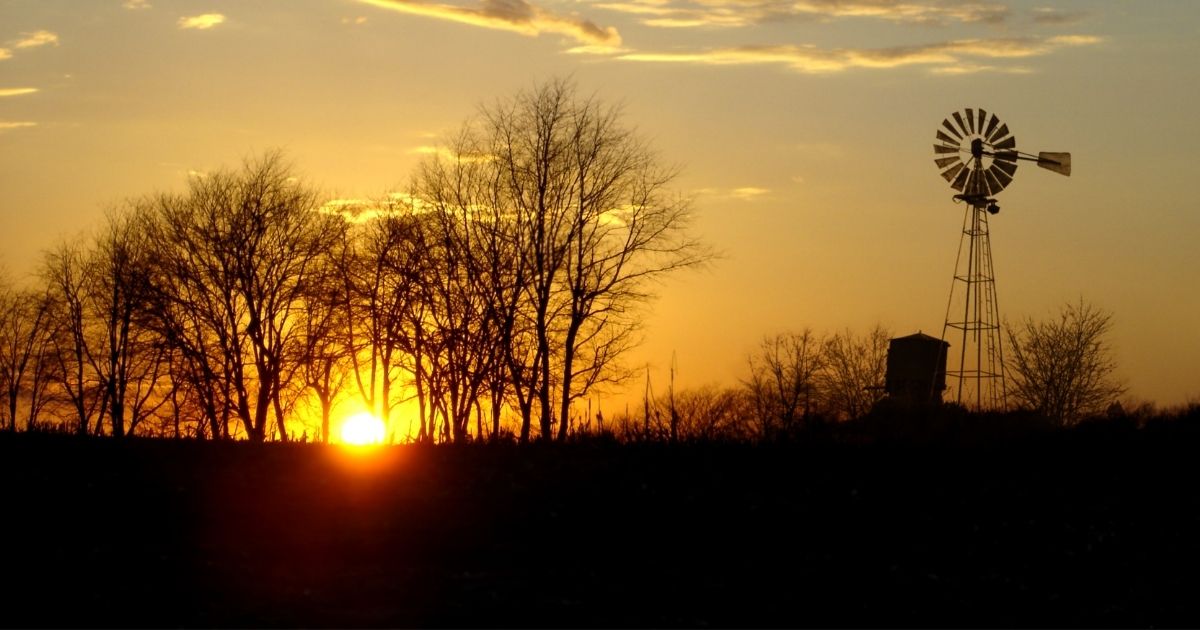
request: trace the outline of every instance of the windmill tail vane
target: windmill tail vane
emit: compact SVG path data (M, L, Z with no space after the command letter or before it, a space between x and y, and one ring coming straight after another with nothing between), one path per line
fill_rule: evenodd
M1040 152L1036 158L1037 165L1042 168L1067 176L1071 176L1071 154L1063 152Z

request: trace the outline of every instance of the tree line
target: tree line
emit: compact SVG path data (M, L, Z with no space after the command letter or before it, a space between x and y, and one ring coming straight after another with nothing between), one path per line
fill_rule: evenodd
M837 423L892 414L902 417L914 410L903 407L912 401L888 401L885 387L887 356L892 333L879 324L861 335L849 330L823 335L810 329L766 335L748 357L746 377L734 386L709 385L676 391L672 379L664 391L654 392L648 378L641 409L628 409L606 421L599 412L587 429L610 432L625 441L774 441L793 437ZM1048 427L1071 427L1090 418L1134 415L1143 419L1163 414L1151 404L1120 403L1127 388L1116 377L1117 365L1109 338L1113 324L1112 314L1081 299L1064 305L1051 318L1039 320L1029 317L1007 325L1006 369L1010 412L1038 417Z
M675 391L673 374L666 392L653 393L648 379L642 407L606 419L587 404L590 392L637 377L619 361L636 342L639 318L658 280L712 259L712 250L690 233L691 203L669 189L676 172L662 164L646 141L622 121L620 109L578 94L571 82L555 80L482 108L439 152L420 162L406 189L375 200L329 200L299 178L280 151L247 159L239 168L190 177L185 191L134 197L109 210L94 234L60 243L45 254L35 288L0 287L0 423L9 430L57 429L89 434L328 441L336 402L352 397L394 429L399 405L416 404L416 441L437 442L498 438L564 440L574 431L614 431L629 439L775 439L822 423L862 417L882 398L889 332L878 326L861 336L848 331L822 336L810 330L767 336L749 358L747 378L736 386ZM1110 378L1115 366L1105 342L1112 316L1081 302L1053 322L1026 321L1009 336L1014 393L1019 403L1068 424L1107 405L1124 390ZM318 418L311 439L297 414Z
M772 441L789 438L827 424L856 419L866 414L883 398L887 351L891 333L879 324L862 335L846 329L832 334L819 334L810 329L766 335L746 359L746 376L738 384L727 386L708 385L677 390L674 385L674 365L664 391L655 391L647 376L641 409L627 409L607 421L598 414L588 429L612 432L622 439L632 441Z
M280 152L248 159L241 167L190 178L184 193L139 196L108 212L100 229L88 238L64 242L45 255L36 289L3 291L4 419L10 430L51 422L83 434L160 434L214 438L293 439L287 420L306 399L318 401L321 440L330 437L331 410L338 397L351 394L387 423L397 406L416 397L419 441L459 441L501 433L505 410L513 411L517 439L564 439L571 430L575 403L597 387L624 378L618 358L635 342L639 312L659 277L707 261L711 252L689 233L691 204L668 188L675 174L621 118L620 109L579 95L568 81L552 81L482 109L439 153L421 162L406 191L372 201L330 202L296 176Z

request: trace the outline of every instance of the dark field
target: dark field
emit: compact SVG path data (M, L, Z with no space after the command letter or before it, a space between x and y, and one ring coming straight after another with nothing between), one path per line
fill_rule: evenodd
M2 623L24 626L1198 626L1200 512L1195 423L1140 429L1121 423L977 444L848 444L827 439L782 446L573 444L553 446L396 447L365 455L309 445L88 440L46 435L0 435L0 470L4 489Z

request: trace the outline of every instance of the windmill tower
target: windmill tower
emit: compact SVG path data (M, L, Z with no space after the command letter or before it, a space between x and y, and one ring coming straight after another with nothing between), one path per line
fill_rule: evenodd
M1002 335L988 220L989 215L996 215L1000 209L993 196L1011 184L1020 160L1034 161L1040 167L1069 176L1071 171L1071 154L1042 152L1035 156L1017 150L1015 137L998 118L982 109L967 108L945 119L936 133L935 162L943 176L958 193L952 199L966 205L959 247L941 340L959 344L957 351L951 350L946 375L951 400L977 410L1001 410L1007 408Z

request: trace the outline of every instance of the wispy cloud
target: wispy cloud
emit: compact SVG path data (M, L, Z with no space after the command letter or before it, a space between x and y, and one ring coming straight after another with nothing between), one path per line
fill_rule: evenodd
M374 200L366 199L346 198L348 199L333 199L326 202L317 210L321 213L341 216L345 221L357 224L366 222L389 213L384 204Z
M1008 67L983 64L964 63L956 65L940 67L930 69L930 73L949 76L985 73L1016 74L1030 74L1034 71L1030 68L1022 66L1014 66Z
M712 188L703 188L692 191L695 195L712 198L727 200L734 200L746 202L750 202L770 194L771 190L755 186L744 186L732 189Z
M40 30L33 32L27 32L21 33L21 38L11 43L13 47L19 49L33 48L48 45L58 45L59 41L58 35L52 32L44 30Z
M579 46L575 46L565 50L565 53L579 55L615 55L630 52L630 49L618 46L602 45L583 45Z
M1025 72L1025 69L1003 69L969 62L968 58L1015 59L1042 56L1061 48L1098 44L1102 38L1086 35L1062 35L1048 38L1021 37L1017 38L967 39L916 46L881 48L849 48L823 49L812 45L746 46L680 53L634 53L622 55L616 58L629 61L715 65L782 65L801 73L836 73L858 68L883 69L919 65L932 66L934 71L946 74L963 74L988 71Z
M37 122L21 121L0 121L0 133L15 129L32 127L37 126Z
M125 0L122 6L127 9L133 10L148 9L153 6L147 0Z
M622 39L614 27L601 27L589 20L573 15L560 15L532 4L524 0L480 0L475 6L462 6L414 0L360 0L360 2L384 9L488 28L518 33L527 36L537 36L544 33L563 35L585 46L615 48L620 46Z
M953 21L967 23L1001 23L1009 17L1009 8L1004 4L982 2L878 0L800 0L791 4L796 12L827 18L863 17L910 23L939 24Z
M405 211L418 212L424 212L429 208L422 200L408 193L398 192L393 192L380 199L346 198L332 199L324 203L317 211L321 213L341 216L345 221L357 224L366 222L381 216L395 215Z
M1033 22L1037 24L1050 25L1057 25L1072 24L1080 21L1089 15L1083 11L1064 11L1056 8L1040 7L1032 9Z
M825 21L849 18L869 18L901 23L940 25L952 22L999 24L1009 19L1010 11L1006 5L992 2L937 0L620 0L594 5L600 8L638 16L644 25L666 28L729 28L790 19Z
M0 97L6 97L17 96L35 93L39 91L38 88L31 88L27 87L25 88L0 88Z
M345 25L361 25L367 23L368 19L364 16L358 16L356 17L345 17L341 18L341 23Z
M6 48L0 48L0 60L8 59L12 57L12 54L10 50Z
M195 16L181 17L178 21L178 25L180 29L191 29L204 30L212 28L225 22L227 17L222 14L216 13L210 13Z
M630 0L623 2L606 2L595 5L599 8L639 16L642 24L664 28L731 27L745 26L765 19L770 13L761 3L746 3L739 7L722 6L722 3L698 5L687 2L672 3L668 1L650 0Z
M412 148L408 152L412 154L428 156L441 160L466 163L491 161L495 156L486 154L458 153L443 146L427 145L423 145Z
M744 201L751 201L770 193L769 189L757 187L741 187L733 189L730 193L731 197Z

